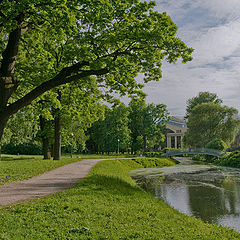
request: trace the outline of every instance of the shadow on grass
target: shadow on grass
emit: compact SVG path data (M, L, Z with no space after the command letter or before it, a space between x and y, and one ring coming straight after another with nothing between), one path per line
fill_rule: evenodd
M27 157L29 158L23 157L2 157L1 159L0 157L0 162L3 161L15 161L18 160L16 161L20 160L18 161L25 160L36 160L36 158L32 157Z
M136 185L135 186L129 183L123 179L119 177L110 176L102 175L92 175L94 176L90 176L83 180L73 187L73 188L77 188L86 187L93 191L101 191L101 190L109 192L116 194L126 195L130 195L139 192L140 188Z

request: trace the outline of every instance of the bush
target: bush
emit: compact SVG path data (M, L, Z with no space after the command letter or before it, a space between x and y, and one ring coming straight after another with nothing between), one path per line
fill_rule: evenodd
M205 155L197 154L192 156L192 160L197 161L205 161L206 160Z
M160 167L168 166L172 166L175 165L175 162L170 159L166 158L135 158L137 159L132 159L132 160L141 165L145 168Z
M143 155L146 157L152 157L157 158L161 157L163 153L161 152L145 152Z
M235 151L231 153L230 154L216 160L215 161L214 163L218 165L230 167L240 168L240 151Z
M227 147L226 143L222 140L217 138L215 139L214 139L207 144L206 147L206 148L211 149L219 150L222 151L226 149Z
M42 147L39 145L35 143L29 142L21 144L16 144L10 143L3 145L1 151L6 154L13 154L30 155L41 155L42 153Z
M168 151L175 150L179 150L181 149L173 148L164 148L163 151L163 153L166 153Z

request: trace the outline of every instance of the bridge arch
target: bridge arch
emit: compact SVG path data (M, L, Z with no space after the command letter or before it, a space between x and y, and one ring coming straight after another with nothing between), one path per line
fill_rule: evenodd
M225 156L224 155L227 153L219 150L213 149L201 148L197 148L193 149L189 148L190 149L183 149L171 150L167 151L165 155L162 155L168 157L174 156L178 156L186 154L189 155L197 155L195 154L207 155L219 157Z

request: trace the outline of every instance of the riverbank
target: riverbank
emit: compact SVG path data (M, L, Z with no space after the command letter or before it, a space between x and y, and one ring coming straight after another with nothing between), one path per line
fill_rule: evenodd
M78 183L75 187L56 194L26 203L9 207L1 208L0 213L0 238L5 239L165 239L240 239L240 235L234 231L219 226L206 224L201 221L191 217L186 216L171 208L161 200L157 200L150 194L140 189L127 173L131 170L142 167L140 164L132 160L110 160L98 163L91 171L88 177Z

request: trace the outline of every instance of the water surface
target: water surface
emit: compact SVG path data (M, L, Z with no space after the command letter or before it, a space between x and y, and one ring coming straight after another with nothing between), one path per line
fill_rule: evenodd
M157 198L161 198L172 207L185 214L199 218L208 223L214 223L229 227L239 232L240 232L240 171L237 169L223 167L219 167L198 165L183 165L181 166L177 166L159 169L145 169L133 170L130 174L142 186L153 192ZM164 180L159 181L156 179L162 179L164 175Z

